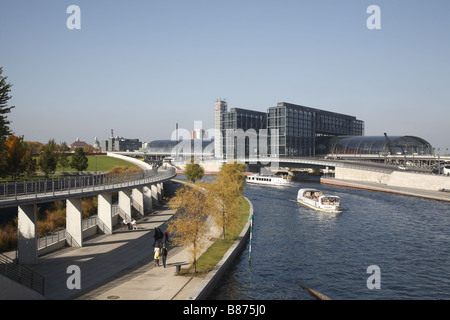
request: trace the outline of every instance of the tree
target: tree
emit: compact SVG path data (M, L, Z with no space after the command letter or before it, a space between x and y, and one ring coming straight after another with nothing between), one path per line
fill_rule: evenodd
M66 153L70 151L70 148L67 146L66 142L64 142L60 144L57 149L58 153L58 163L62 168L63 172L65 168L70 166L70 163L68 157L68 153Z
M235 164L224 164L218 174L215 182L210 183L207 187L212 197L218 200L212 211L216 224L222 227L222 236L225 241L226 230L234 228L239 223L238 214L243 195L245 188L244 182L246 177L242 173L246 165Z
M88 159L83 149L84 148L77 148L72 158L70 165L72 168L77 170L78 172L86 170L88 166Z
M30 177L36 174L38 167L36 160L34 159L30 150L26 150L25 156L24 156L23 160L24 172L27 177Z
M9 127L10 122L7 119L6 114L10 113L14 106L8 107L8 101L11 97L9 94L11 86L12 85L6 82L7 77L2 76L3 68L0 67L0 175L4 176L8 174L8 170L6 168L6 160L3 152L4 152L5 147L4 143L7 137L11 135L12 133Z
M196 265L198 256L202 247L202 240L209 228L208 224L206 222L211 204L210 200L202 189L198 187L184 186L178 190L173 198L169 202L171 209L176 211L175 217L169 222L168 227L169 232L174 235L172 237L174 245L180 245L187 247L192 256L192 261L194 268L194 273L197 273Z
M42 146L40 150L40 155L39 157L38 164L42 172L44 172L46 180L48 178L50 174L53 174L56 170L57 165L58 161L57 149L58 147L53 138L48 143Z
M186 167L184 172L186 176L189 181L194 182L197 180L203 179L202 178L204 174L204 169L200 165L195 163L194 161L194 157L191 157L191 162L188 164L186 164Z
M6 170L11 176L14 181L18 177L23 174L25 168L23 160L25 156L26 152L25 146L23 141L23 137L17 137L11 134L6 140L4 144L4 149L3 154L4 162Z
M10 136L12 133L9 127L10 123L7 119L6 114L10 113L14 106L8 107L8 101L11 97L9 94L12 85L6 82L7 77L2 77L3 70L0 66L0 142L4 142L8 136Z
M39 142L25 141L24 142L27 150L29 150L31 154L38 154L41 147L42 147L42 143Z

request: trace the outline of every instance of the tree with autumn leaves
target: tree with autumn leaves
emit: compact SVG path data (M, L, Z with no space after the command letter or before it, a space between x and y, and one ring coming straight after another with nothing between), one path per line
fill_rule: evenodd
M177 190L176 194L169 202L170 208L176 211L175 218L170 221L168 225L168 230L171 234L171 242L175 245L180 245L186 247L190 253L195 274L196 273L197 259L203 247L203 238L209 228L207 222L210 206L210 202L206 194L201 188L190 185L186 185Z
M3 170L9 174L12 178L14 180L24 174L28 176L34 175L37 169L37 165L36 161L32 156L30 151L26 149L23 139L23 137L17 137L11 134L6 140L1 154L3 165Z
M225 241L227 228L233 228L237 225L239 217L238 214L241 202L243 198L243 194L245 187L243 171L246 165L234 163L232 164L224 164L217 176L216 181L207 185L207 189L211 198L215 199L215 203L212 209L212 215L217 225L222 228L222 237Z
M215 182L205 183L201 182L197 183L187 184L183 187L179 189L169 203L170 207L176 212L175 217L169 223L168 230L173 235L172 238L175 245L181 245L187 248L191 254L191 258L195 274L197 259L201 251L204 238L210 228L210 219L222 228L223 234L222 236L224 240L226 236L226 230L234 228L238 223L238 216L239 208L243 195L245 178L242 172L245 166L234 163L235 164L224 164L218 174Z

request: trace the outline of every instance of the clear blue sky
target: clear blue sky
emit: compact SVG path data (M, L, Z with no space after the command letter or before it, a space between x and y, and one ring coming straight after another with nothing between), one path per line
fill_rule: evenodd
M24 135L26 140L46 142L51 138L71 144L77 137L92 144L94 138L106 139L113 128L116 135L147 141L170 138L176 124L188 130L193 129L195 120L202 120L204 129L213 128L214 101L219 97L227 99L229 106L264 111L282 101L353 115L365 121L366 135L415 135L425 138L437 148L449 148L450 66L450 0L419 1L415 0L314 0L142 0L124 1L46 0L38 1L0 0L0 63L9 82L13 84L11 104L17 106L9 116L15 135ZM373 3L381 8L381 30L370 30L366 27L367 9ZM81 10L81 30L69 30L66 25L68 5L77 4Z

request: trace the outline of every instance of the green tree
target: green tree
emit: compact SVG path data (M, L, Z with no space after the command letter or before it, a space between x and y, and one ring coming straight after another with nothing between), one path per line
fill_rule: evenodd
M6 114L10 113L14 106L8 107L8 101L11 97L9 94L12 85L6 82L7 77L2 76L3 70L0 66L0 142L4 142L8 136L12 134L12 133L9 127L10 123L7 119Z
M70 149L66 143L67 142L64 142L60 144L57 149L58 153L58 162L61 167L63 172L65 168L70 166L69 158L68 157L68 153L70 150Z
M30 150L26 150L25 156L24 156L23 160L24 172L27 177L31 177L31 176L35 175L38 168L37 161L34 159Z
M83 149L84 148L77 148L72 158L70 165L72 168L77 170L78 172L86 170L88 166L88 159Z
M58 156L57 151L58 147L53 138L47 144L43 145L40 149L40 154L38 162L41 171L44 172L46 180L49 176L49 175L54 173L56 169L58 161Z
M5 146L4 143L7 137L11 135L12 133L9 127L10 123L8 120L6 115L11 112L14 106L8 106L8 101L11 97L9 94L12 85L6 82L7 77L2 76L3 70L0 66L0 176L5 176L9 173L6 167L6 159L4 153Z
M200 165L195 163L194 161L194 157L191 157L190 163L186 165L185 171L184 172L188 180L195 183L196 180L201 180L204 174L204 169Z

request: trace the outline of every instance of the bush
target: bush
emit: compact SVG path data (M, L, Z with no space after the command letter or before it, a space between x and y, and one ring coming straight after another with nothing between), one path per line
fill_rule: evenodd
M5 225L0 228L0 251L7 251L13 249L17 247L18 236L17 227L17 218Z
M51 206L41 214L39 216L37 223L37 231L39 236L45 235L45 234L61 228L65 228L66 224L66 210L64 201L57 201Z
M83 218L86 218L97 213L98 203L98 197L86 197L88 198L83 198L82 205L82 212Z
M142 171L142 169L137 167L118 166L115 166L109 170L109 174L114 175L118 175L128 173L130 173Z

